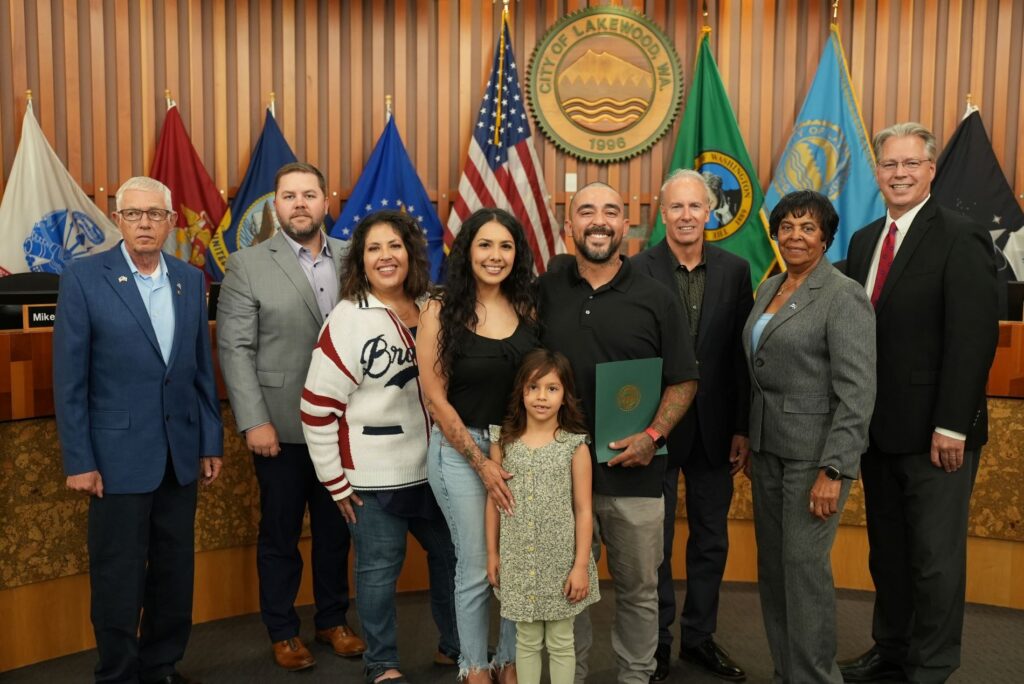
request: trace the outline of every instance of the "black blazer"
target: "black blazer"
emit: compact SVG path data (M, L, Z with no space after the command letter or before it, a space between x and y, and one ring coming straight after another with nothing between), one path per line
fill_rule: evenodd
M965 449L976 449L987 442L986 384L998 336L997 290L992 242L985 230L965 218L939 206L932 197L918 212L895 258L876 307L877 355L877 396L870 429L871 442L884 453L928 453L934 428L939 427L967 434ZM876 244L885 226L885 217L854 233L849 247L846 274L863 285L866 281Z
M748 431L750 384L741 343L742 330L753 303L750 269L746 260L705 242L706 281L695 351L699 366L700 378L694 405L696 411L690 410L669 436L669 454L681 456L692 442L698 423L705 450L712 463L728 462L731 439L734 434L746 435ZM649 275L671 289L673 295L679 297L674 272L679 263L663 239L660 243L632 257L632 262L639 272Z

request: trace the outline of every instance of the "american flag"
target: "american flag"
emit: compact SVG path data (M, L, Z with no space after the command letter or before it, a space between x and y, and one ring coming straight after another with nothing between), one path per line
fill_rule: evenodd
M474 211L483 207L495 207L507 210L519 219L525 230L538 272L543 272L548 261L553 255L564 252L564 246L549 204L541 167L533 144L531 131L520 87L516 62L512 51L507 7L503 13L501 36L495 52L492 72L484 93L458 192L445 232L445 245L450 246L462 223Z

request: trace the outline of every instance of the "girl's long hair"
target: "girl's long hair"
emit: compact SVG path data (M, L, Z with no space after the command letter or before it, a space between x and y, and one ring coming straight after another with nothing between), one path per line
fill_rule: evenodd
M455 361L464 350L469 334L475 330L479 321L476 312L476 280L473 272L470 255L472 243L482 226L493 221L505 227L513 237L515 256L509 275L500 283L500 290L510 303L520 319L532 326L536 326L536 297L533 256L522 226L512 214L498 208L485 208L476 211L466 219L452 245L446 262L443 292L441 296L443 303L439 316L440 328L438 348L438 363L441 374L450 379Z
M574 378L569 360L562 353L538 347L524 356L516 376L509 404L507 415L503 423L499 445L503 450L525 432L527 419L524 401L524 392L528 383L552 372L559 378L564 390L563 402L557 414L558 427L567 433L586 434L587 428L576 396Z

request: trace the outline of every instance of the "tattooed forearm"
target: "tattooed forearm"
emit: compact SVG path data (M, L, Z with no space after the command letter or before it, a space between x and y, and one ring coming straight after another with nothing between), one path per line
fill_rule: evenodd
M696 394L697 380L691 380L666 387L663 393L659 407L652 424L655 430L664 435L668 435L682 418L690 407Z

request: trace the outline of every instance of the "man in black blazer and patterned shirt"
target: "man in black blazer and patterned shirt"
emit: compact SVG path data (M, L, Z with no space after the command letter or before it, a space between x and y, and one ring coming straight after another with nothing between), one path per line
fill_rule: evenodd
M873 142L878 183L887 205L887 215L854 234L849 248L846 274L864 285L876 310L878 363L876 404L870 427L870 443L861 462L870 548L869 565L876 589L873 628L874 646L859 658L840 664L845 681L860 682L904 677L911 682L943 682L959 667L966 580L966 543L969 502L987 432L985 387L998 336L996 280L991 240L982 228L943 208L930 198L930 185L935 173L936 148L934 135L918 123L902 123L879 132Z
M676 607L671 565L679 472L683 473L686 485L686 510L689 532L686 548L687 591L680 619L680 657L697 664L722 679L741 680L746 675L714 641L720 588L728 551L727 518L733 492L733 475L742 469L748 457L749 380L740 337L753 303L749 264L744 260L704 241L704 228L710 214L711 192L703 176L694 170L680 169L670 174L661 188L661 214L666 227L666 239L632 258L636 269L666 285L682 302L688 314L691 337L702 377L693 406L668 437L668 464L663 483L665 504L664 559L659 570L659 644L656 653L657 667L652 681L664 681L670 672L672 633Z

